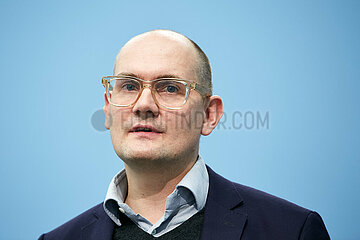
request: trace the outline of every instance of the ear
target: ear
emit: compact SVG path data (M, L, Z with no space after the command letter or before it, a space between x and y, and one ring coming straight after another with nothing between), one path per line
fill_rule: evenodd
M111 120L110 115L110 106L107 96L106 91L104 94L105 102L103 108L103 109L105 116L105 128L108 129L110 128L110 118Z
M208 102L207 107L205 111L206 115L203 122L201 134L205 136L209 135L217 125L221 118L223 114L223 106L222 99L218 96L211 96L208 100Z

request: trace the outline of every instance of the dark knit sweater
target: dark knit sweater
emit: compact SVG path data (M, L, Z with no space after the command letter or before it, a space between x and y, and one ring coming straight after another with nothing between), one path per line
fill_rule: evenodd
M113 233L113 240L151 240L155 239L162 240L174 239L179 240L193 240L200 239L203 225L204 213L204 209L194 215L186 221L174 229L158 237L153 236L144 231L140 228L131 220L123 214L121 214L120 219L122 226L116 226Z

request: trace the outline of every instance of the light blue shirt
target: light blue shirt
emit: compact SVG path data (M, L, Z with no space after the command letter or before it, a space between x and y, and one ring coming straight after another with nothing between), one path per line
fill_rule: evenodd
M174 191L166 198L165 213L155 224L153 224L139 214L135 214L134 212L124 201L127 194L127 187L128 187L125 169L119 172L112 180L109 186L107 194L103 205L106 213L118 226L122 226L119 217L121 211L139 227L146 232L156 237L158 237L170 231L178 226L204 208L207 197L209 185L209 176L203 159L199 156L197 161L191 169L176 186Z

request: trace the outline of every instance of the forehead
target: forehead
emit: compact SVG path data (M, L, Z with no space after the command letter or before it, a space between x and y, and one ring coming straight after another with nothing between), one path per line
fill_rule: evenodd
M161 34L148 34L144 36L141 35L134 38L127 43L120 51L116 59L114 71L114 76L124 72L133 74L146 80L151 80L163 75L172 75L191 80L195 80L195 75L196 53L194 48L188 40L181 36L169 36Z

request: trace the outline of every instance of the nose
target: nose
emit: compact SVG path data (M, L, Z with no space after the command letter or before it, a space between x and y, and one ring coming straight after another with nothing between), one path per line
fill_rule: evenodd
M159 113L159 109L156 103L153 98L151 91L151 86L149 85L145 85L144 83L143 88L143 89L137 101L133 107L132 111L137 115L142 118L156 117Z

